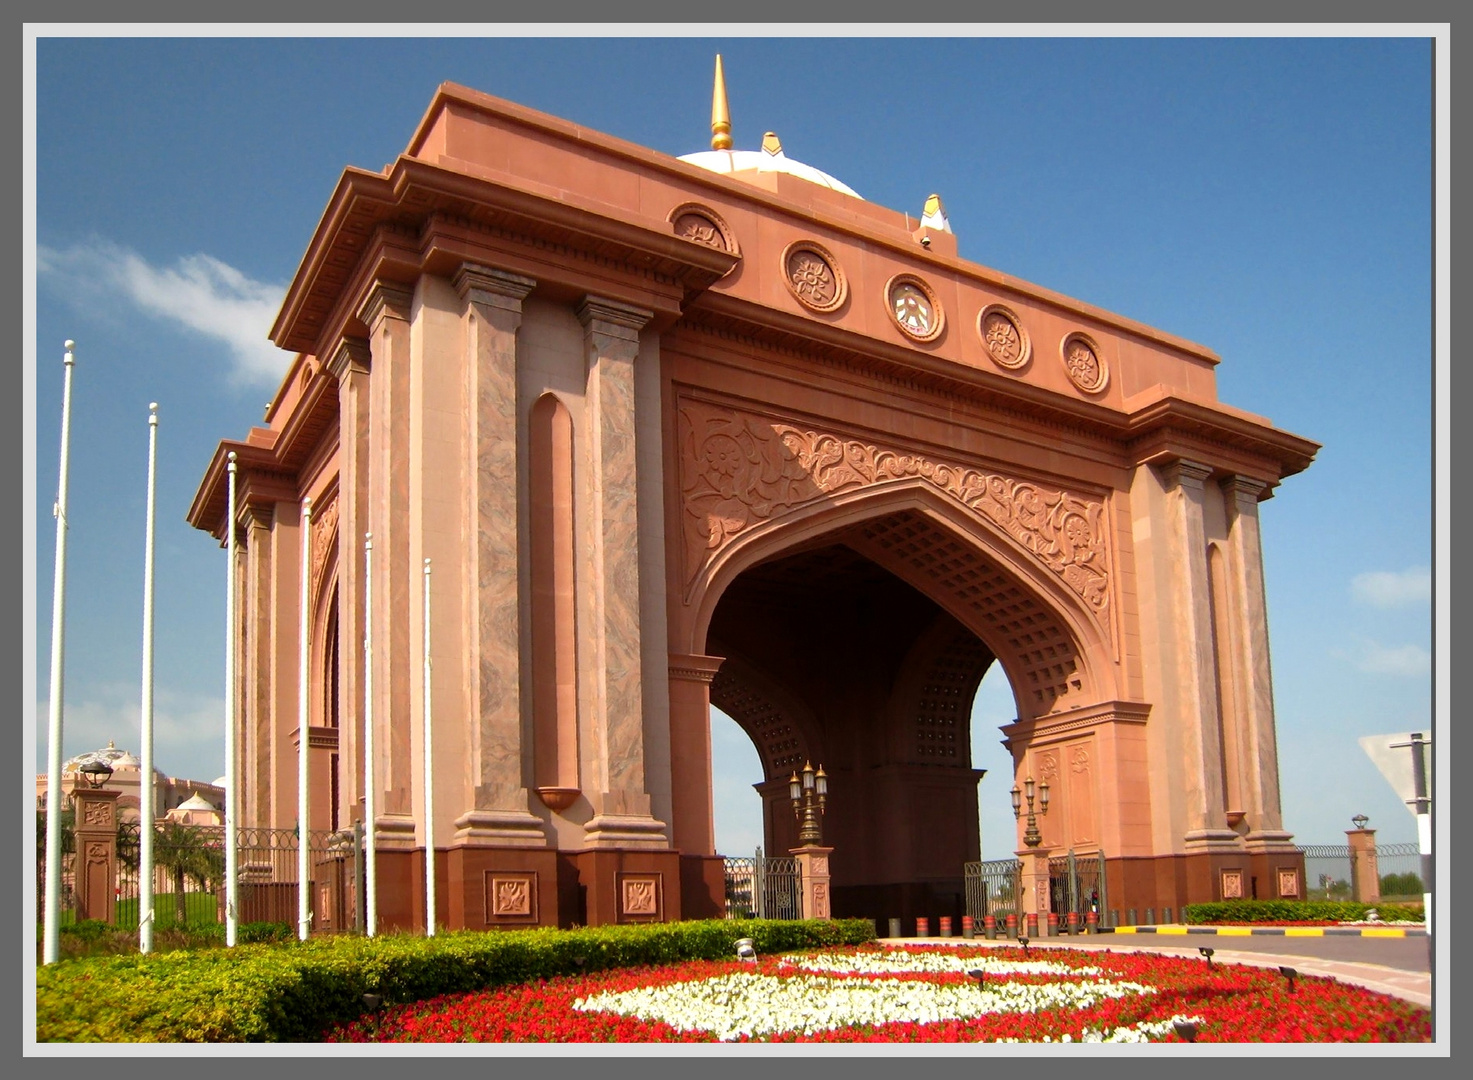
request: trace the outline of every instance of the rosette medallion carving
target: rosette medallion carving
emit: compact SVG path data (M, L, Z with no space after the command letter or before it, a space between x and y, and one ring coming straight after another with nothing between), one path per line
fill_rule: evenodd
M1073 591L1095 615L1103 617L1109 603L1110 563L1105 509L1103 503L976 468L686 399L679 407L685 570L688 590L723 547L752 528L830 495L886 482L918 478L994 523Z
M1108 380L1108 369L1094 341L1085 335L1076 333L1066 336L1061 345L1061 354L1069 378L1085 393L1098 393L1104 390Z

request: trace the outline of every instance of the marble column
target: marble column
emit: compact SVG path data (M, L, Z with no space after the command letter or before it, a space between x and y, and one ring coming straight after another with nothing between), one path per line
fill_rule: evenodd
M542 819L529 811L528 791L523 773L523 737L519 648L517 474L518 468L517 335L522 319L522 302L537 284L533 279L467 263L456 274L453 282L464 304L466 403L462 434L465 458L475 464L464 491L465 564L469 602L464 636L470 712L470 765L474 804L455 820L455 842L538 847L546 845Z
M590 698L594 757L589 775L596 779L596 790L584 791L595 813L584 829L588 847L667 848L665 825L652 817L645 773L641 665L639 543L637 501L634 365L640 349L640 330L652 316L650 312L589 295L576 311L583 325L587 375L586 439L589 512L580 531L580 589L587 598L582 612L588 621L587 648L578 652Z
M710 686L724 658L699 655L671 655L669 666L670 694L670 757L672 765L671 808L672 845L684 855L715 855L710 729Z
M272 573L271 512L264 507L247 505L241 510L245 567L240 602L242 617L242 662L238 668L243 687L242 732L240 769L244 789L240 812L242 824L258 829L277 825L271 816L272 800L271 769L271 633Z
M411 668L419 665L411 637L411 578L417 578L410 565L409 447L410 327L412 292L380 281L372 286L358 316L368 329L372 373L369 397L369 472L368 530L374 537L373 583L374 701L375 744L383 753L377 773L382 811L374 825L379 848L415 847L414 792L417 779L413 769L411 738Z
M369 516L369 489L370 351L367 340L345 337L325 364L328 371L337 380L339 392L338 605L339 718L338 722L341 798L350 811L342 820L343 825L359 817L364 793L361 728L364 715L364 609L363 544Z
M1284 831L1282 824L1267 618L1258 510L1258 502L1266 484L1244 476L1234 476L1223 482L1228 524L1230 617L1235 626L1239 652L1237 657L1239 728L1246 761L1245 789L1247 821L1250 831L1245 838L1250 850L1292 847L1292 834Z
M1177 645L1175 720L1179 726L1180 782L1186 796L1186 846L1189 851L1238 846L1237 834L1226 828L1214 640L1204 515L1205 482L1212 472L1208 465L1180 459L1161 468L1165 489L1169 539L1168 549L1175 587L1172 625Z

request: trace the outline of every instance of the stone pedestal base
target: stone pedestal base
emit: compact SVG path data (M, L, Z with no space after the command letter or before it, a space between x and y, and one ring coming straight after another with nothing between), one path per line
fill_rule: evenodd
M586 925L677 921L682 918L681 857L677 851L625 850L598 849L566 854L566 862L576 874Z
M801 912L804 919L831 919L831 905L829 859L833 848L814 845L806 845L789 851L797 860L800 878Z
M512 928L559 925L558 859L555 850L520 847L485 847L462 845L450 848L446 854L448 885L447 925L454 929Z

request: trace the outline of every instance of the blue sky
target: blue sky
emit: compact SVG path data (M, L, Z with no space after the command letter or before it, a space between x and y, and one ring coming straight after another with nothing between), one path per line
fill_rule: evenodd
M1352 814L1368 813L1383 843L1415 840L1413 820L1355 743L1360 735L1427 728L1433 712L1432 46L1424 39L751 38L577 39L233 39L38 39L35 56L35 308L25 345L34 400L35 674L35 769L44 770L63 340L76 338L68 559L65 756L107 743L138 749L148 402L160 402L156 617L156 763L168 773L210 780L223 770L223 552L183 518L215 443L257 424L289 360L264 335L342 168L384 166L402 151L440 81L456 81L676 156L708 147L712 57L724 54L737 149L756 149L765 130L777 130L789 155L836 175L871 201L917 214L930 191L942 194L964 257L1207 345L1220 354L1219 397L1325 445L1313 467L1285 481L1262 515L1285 824L1303 844L1339 842ZM757 754L733 722L713 718L718 847L744 854L761 841ZM1001 672L988 675L974 708L974 765L990 770L981 787L984 854L1001 858L1012 845L1009 764L995 729L1016 715Z

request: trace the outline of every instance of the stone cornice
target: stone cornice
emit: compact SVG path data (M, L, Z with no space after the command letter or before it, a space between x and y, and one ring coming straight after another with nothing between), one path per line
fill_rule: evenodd
M437 215L461 215L473 227L500 229L509 234L558 243L602 254L638 273L640 269L664 274L678 292L702 291L727 274L739 257L675 236L668 222L625 217L607 207L598 212L561 200L403 156L384 173L345 169L291 285L269 336L283 348L311 353L332 329L330 315L383 225L417 231Z
M1017 740L1033 745L1052 740L1062 735L1111 723L1146 724L1152 707L1148 703L1123 701L1107 701L1013 723L999 728L1004 736L1004 745L1010 747Z
M536 279L493 268L464 262L451 281L461 297L471 303L482 304L520 313L522 303L536 286Z
M688 655L672 654L669 659L669 675L671 679L700 682L710 685L726 658L701 655Z
M634 341L638 341L638 332L654 317L652 312L605 298L590 295L585 297L577 309L577 317L590 332L599 333Z

